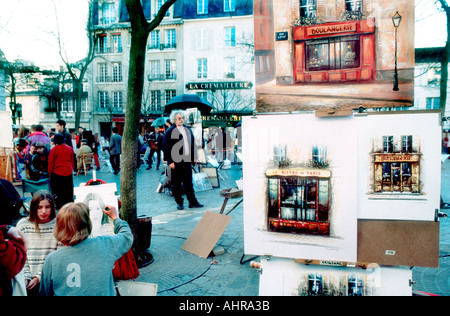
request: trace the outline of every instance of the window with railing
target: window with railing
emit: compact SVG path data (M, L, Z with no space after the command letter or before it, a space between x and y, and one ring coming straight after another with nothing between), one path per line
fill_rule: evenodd
M69 97L68 97L63 100L62 105L61 112L74 112L74 108L73 105L74 99Z
M150 44L148 48L151 49L159 49L160 47L160 31L158 30L152 30L150 34Z
M165 35L166 35L164 48L176 48L176 30L174 29L169 29L165 30Z
M166 90L165 91L165 102L167 105L167 102L171 99L176 96L176 90L172 89L168 89Z
M149 80L160 80L161 78L161 71L160 60L151 60L150 63L150 69Z
M107 109L108 107L108 92L104 91L98 91L98 105L99 109Z
M151 90L151 97L150 110L153 111L160 111L161 109L161 91L159 90Z
M99 74L97 82L107 82L108 74L108 68L106 63L99 63L98 66L99 70Z
M81 101L81 111L84 112L88 112L88 105L87 98L82 98Z
M96 36L98 36L98 40L97 53L102 54L107 52L107 38L106 34L100 34Z
M122 64L119 62L117 62L112 64L112 75L113 73L112 80L114 82L120 82L123 80L122 75Z
M165 60L165 79L176 79L176 61L171 59L169 60Z
M113 91L112 94L113 98L112 99L112 108L119 109L121 109L123 105L123 95L122 91Z
M111 35L112 41L112 53L121 53L122 51L122 43L121 34L113 34Z

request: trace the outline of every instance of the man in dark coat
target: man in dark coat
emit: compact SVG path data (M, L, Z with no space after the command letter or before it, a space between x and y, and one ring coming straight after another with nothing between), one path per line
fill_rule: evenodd
M192 180L192 170L191 166L195 164L196 156L196 150L193 133L189 127L184 124L184 112L180 110L173 110L170 116L170 119L173 124L164 135L163 142L163 147L164 157L171 169L171 179L173 187L173 193L177 207L180 210L184 209L182 196L183 192L183 186L189 203L189 207L192 208L203 207L203 205L198 202L195 196Z

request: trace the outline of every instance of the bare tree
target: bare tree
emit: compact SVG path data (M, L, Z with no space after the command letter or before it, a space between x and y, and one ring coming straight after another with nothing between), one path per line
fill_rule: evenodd
M437 0L436 2L440 4L441 8L446 14L447 26L446 25L447 36L445 48L442 56L441 65L440 93L440 103L439 107L443 116L445 112L447 97L448 72L448 67L450 52L450 7L447 0Z
M75 87L74 88L77 94L75 106L75 127L80 126L81 112L81 105L83 81L86 73L90 64L94 58L95 54L95 50L98 38L93 31L93 25L94 27L93 19L94 1L90 0L89 2L89 6L86 31L88 39L88 49L87 56L83 59L74 63L70 63L61 41L61 36L60 36L58 19L55 13L58 27L57 34L57 38L59 50L59 55L72 79Z
M146 20L140 0L124 0L130 17L131 27L131 42L129 68L127 100L127 109L125 117L125 122L122 145L121 180L120 186L122 207L121 210L122 217L127 221L131 228L135 237L135 241L134 248L136 248L137 234L137 192L136 188L137 178L137 141L139 121L141 109L144 80L146 48L149 33L160 24L169 8L177 0L167 0L162 6L152 21L150 23Z

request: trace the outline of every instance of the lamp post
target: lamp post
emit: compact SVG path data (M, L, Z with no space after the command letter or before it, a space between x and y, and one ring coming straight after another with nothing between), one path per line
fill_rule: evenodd
M393 89L394 91L398 91L399 90L398 83L398 78L397 59L397 55L398 51L397 46L398 41L397 38L397 34L398 28L400 24L402 18L399 14L397 10L396 13L392 18L393 23L395 28L395 61L394 80L394 85Z

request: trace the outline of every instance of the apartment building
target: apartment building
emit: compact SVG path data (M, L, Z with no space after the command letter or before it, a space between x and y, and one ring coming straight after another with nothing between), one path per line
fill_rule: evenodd
M254 105L253 75L253 10L251 1L231 0L195 1L178 1L170 8L161 24L150 33L147 43L143 97L141 113L140 130L148 130L154 119L163 115L165 105L172 97L185 93L197 93L211 102L217 111L235 111ZM129 56L131 41L129 17L124 0L97 0L94 6L94 16L95 34L99 38L95 57L90 66L90 104L92 108L92 120L91 129L108 138L112 125L119 127L119 132L123 127L126 108ZM141 0L145 18L152 20L165 0ZM197 85L204 83L221 83L220 88L216 85Z

